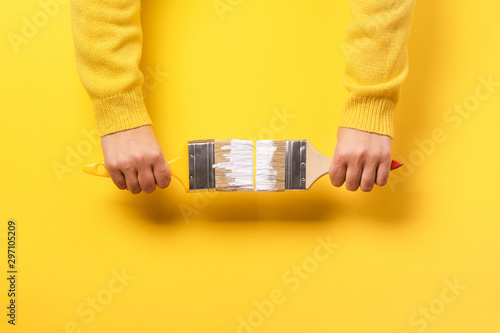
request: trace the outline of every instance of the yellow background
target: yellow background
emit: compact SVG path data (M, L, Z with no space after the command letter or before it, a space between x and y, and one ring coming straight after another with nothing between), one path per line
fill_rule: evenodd
M251 193L185 194L175 179L168 189L135 196L116 189L109 180L82 174L81 165L103 159L99 145L88 140L84 133L96 127L89 98L80 83L75 66L68 4L61 4L58 12L16 51L8 39L9 33L21 34L24 16L29 21L43 9L37 1L2 1L0 8L1 123L0 208L0 304L1 332L203 332L212 333L247 332L387 333L440 332L500 332L499 199L500 86L481 100L473 100L482 78L500 81L499 1L422 1L417 4L409 44L410 70L395 117L396 133L392 155L407 165L392 174L390 185L365 193L333 188L326 176L305 193ZM349 16L346 1L236 1L221 21L211 1L162 1L143 1L144 53L140 68L168 73L156 78L150 75L146 101L167 159L174 158L186 140L211 138L268 139L309 139L320 152L332 156L336 141L336 123L346 97L341 81L344 66L343 39ZM17 326L7 325L6 235L8 219L18 221L18 268ZM339 244L326 260L313 265L318 238ZM286 278L295 266L306 263L311 271L295 290ZM452 122L445 119L453 105L478 102L471 113ZM273 291L284 295L269 316L259 315L254 301L267 305ZM77 310L87 309L87 300L98 297L107 304L91 318ZM67 164L68 151L79 149L70 166L58 179L53 164ZM284 126L273 126L275 112L285 110L295 116ZM132 278L116 293L119 283L113 276L123 270ZM456 282L467 289L452 293L446 285ZM430 145L436 127L446 138ZM238 328L239 318L257 327ZM418 313L431 307L431 321ZM189 209L188 217L183 216L180 209Z

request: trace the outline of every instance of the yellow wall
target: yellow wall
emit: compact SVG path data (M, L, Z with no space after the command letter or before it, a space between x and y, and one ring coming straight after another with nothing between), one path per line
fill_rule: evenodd
M421 1L417 4L409 47L411 66L395 119L394 157L407 165L394 173L388 186L375 188L370 194L334 188L324 177L308 193L275 193L185 194L175 179L167 190L134 196L116 189L109 180L82 174L82 165L102 159L90 102L76 74L68 4L61 4L48 19L37 1L1 1L0 54L1 163L0 168L0 326L2 332L85 332L328 333L500 332L499 198L500 82L499 1ZM332 155L335 147L336 123L346 97L341 81L344 66L343 37L349 17L346 1L233 1L232 10L219 17L211 1L143 1L144 54L141 66L148 78L147 103L167 158L173 158L188 139L216 138L265 139L309 139L323 154ZM10 218L17 222L17 314L15 327L7 324L7 224ZM31 22L34 16L40 27L14 48L8 38L14 34L22 35L25 19ZM272 120L285 111L294 116L280 121ZM64 173L55 173L55 166L65 165ZM485 87L484 79L496 82Z

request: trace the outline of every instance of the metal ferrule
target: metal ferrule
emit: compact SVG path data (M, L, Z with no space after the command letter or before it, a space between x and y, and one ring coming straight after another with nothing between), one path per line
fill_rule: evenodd
M286 141L285 148L285 190L306 190L306 147L307 141L302 140L300 141Z
M189 187L190 191L211 190L215 190L215 170L213 167L215 158L214 153L214 140L192 140L188 142L189 166Z

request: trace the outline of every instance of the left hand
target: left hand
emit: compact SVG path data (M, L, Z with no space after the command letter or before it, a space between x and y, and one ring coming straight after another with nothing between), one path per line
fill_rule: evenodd
M392 139L388 136L347 128L339 127L337 131L337 143L332 161L329 170L329 174L331 182L334 186L339 187L345 183L346 188L351 191L355 191L359 188L365 192L370 192L375 184L382 186L387 183L389 175L391 163L391 151Z

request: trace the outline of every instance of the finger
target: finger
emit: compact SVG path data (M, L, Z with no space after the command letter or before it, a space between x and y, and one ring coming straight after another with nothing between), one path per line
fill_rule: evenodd
M127 187L124 175L123 174L120 170L109 168L108 171L110 175L112 180L117 187L122 190L123 190L127 189Z
M356 163L355 165L354 163L347 166L346 179L345 184L346 188L350 191L356 191L359 187L361 179L362 171L362 164Z
M156 185L155 178L153 174L152 168L147 166L142 168L141 168L138 173L138 180L140 188L146 193L151 193L156 189Z
M165 161L163 161L156 163L153 167L153 174L157 185L161 188L165 188L170 184L171 180L171 171L168 165Z
M377 165L378 164L371 163L363 166L360 185L360 189L364 192L368 192L372 190L376 179Z
M379 164L376 172L376 183L378 186L382 186L386 184L387 183L390 171L391 160L390 159L386 162L383 162Z
M344 184L346 176L347 166L347 165L334 156L334 157L330 165L329 172L330 179L333 186L340 187Z
M139 184L137 171L134 169L124 170L125 181L126 180L127 189L133 194L137 194L141 192L141 188Z

